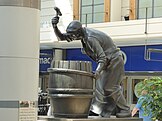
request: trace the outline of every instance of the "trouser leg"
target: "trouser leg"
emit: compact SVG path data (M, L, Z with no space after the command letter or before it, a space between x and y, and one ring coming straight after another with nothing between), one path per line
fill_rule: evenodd
M128 106L127 105L126 101L122 92L123 91L119 91L118 94L114 95L118 97L117 100L116 98L113 100L116 100L116 106L118 108L119 112L117 114L116 112L116 117L121 118L130 117L131 116L130 107Z
M120 111L119 112L115 112L116 116L119 117L130 117L130 108L127 106L126 101L123 95L121 90L119 89L121 88L117 88L117 89L105 92L106 96L104 96L101 92L97 91L96 90L96 95L94 99L91 107L91 111L92 111L102 116L103 117L110 117L110 116L114 111L116 108Z
M122 60L120 57L118 58L119 57L112 59L109 66L102 71L100 78L96 82L96 94L95 99L92 104L92 108L91 109L95 111L99 114L105 116L109 113L111 114L114 110L116 107L120 109L120 111L123 111L128 112L121 116L125 117L129 117L127 116L130 115L129 108L126 104L126 101L122 93L120 84L121 84L122 81L124 76L124 68Z
M119 95L120 98L116 101L116 106L117 104L118 109L123 110L129 110L130 109L127 105L125 98L121 91L120 91L118 95Z
M92 103L91 107L91 111L98 114L103 117L110 117L110 116L114 110L116 106L116 105L112 97L108 96L105 96L100 93L101 92L96 91L96 95Z

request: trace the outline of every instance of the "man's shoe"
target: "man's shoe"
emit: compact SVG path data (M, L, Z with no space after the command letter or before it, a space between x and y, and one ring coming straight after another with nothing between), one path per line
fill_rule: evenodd
M118 118L122 118L131 117L131 112L130 111L122 110L118 113L116 113L116 117Z
M100 116L106 118L110 118L111 114L112 113L107 112L105 113L101 113Z
M95 113L91 111L89 112L89 116L98 116L100 115Z

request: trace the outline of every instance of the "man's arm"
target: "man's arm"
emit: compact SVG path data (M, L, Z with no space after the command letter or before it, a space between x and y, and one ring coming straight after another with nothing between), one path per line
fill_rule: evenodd
M59 21L59 17L55 16L57 17L53 17L52 20L52 25L55 33L59 41L66 40L69 42L72 41L70 38L71 37L67 35L69 34L64 33L60 33L62 32L58 29L57 25Z
M96 78L98 78L101 72L105 66L106 64L107 66L107 61L106 56L103 50L103 49L97 40L94 40L96 39L92 37L90 38L89 39L89 43L91 47L91 48L93 51L96 57L96 62L97 60L98 65L96 69L95 74Z
M105 65L104 63L98 63L98 65L95 72L95 78L98 79L100 75L100 74L103 69Z
M136 105L135 106L132 111L132 116L134 116L139 109L140 111L140 109L142 106L142 104L144 100L145 99L141 96L138 100Z
M135 107L134 107L132 111L132 117L136 114L139 109Z

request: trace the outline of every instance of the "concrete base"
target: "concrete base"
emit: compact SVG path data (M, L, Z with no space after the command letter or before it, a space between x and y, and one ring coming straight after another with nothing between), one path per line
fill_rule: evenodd
M136 117L124 118L118 118L114 117L108 118L104 118L96 116L91 117L90 115L90 117L81 119L80 118L76 119L72 119L62 118L46 117L38 117L38 121L142 121L144 120Z

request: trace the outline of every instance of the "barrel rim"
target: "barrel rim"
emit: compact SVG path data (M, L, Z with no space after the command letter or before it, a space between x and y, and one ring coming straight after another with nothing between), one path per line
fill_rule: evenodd
M96 91L93 89L80 89L76 88L78 89L72 88L48 88L47 90L49 95L50 94L92 94Z
M92 95L80 94L50 94L48 95L52 98L93 98L94 97L93 93Z
M49 68L46 70L50 73L66 73L77 74L87 76L91 76L89 77L95 78L94 74L89 72L77 70L72 69L58 68Z
M56 91L65 91L74 92L72 91L79 92L92 92L96 90L94 89L89 89L75 88L47 88L47 90Z

